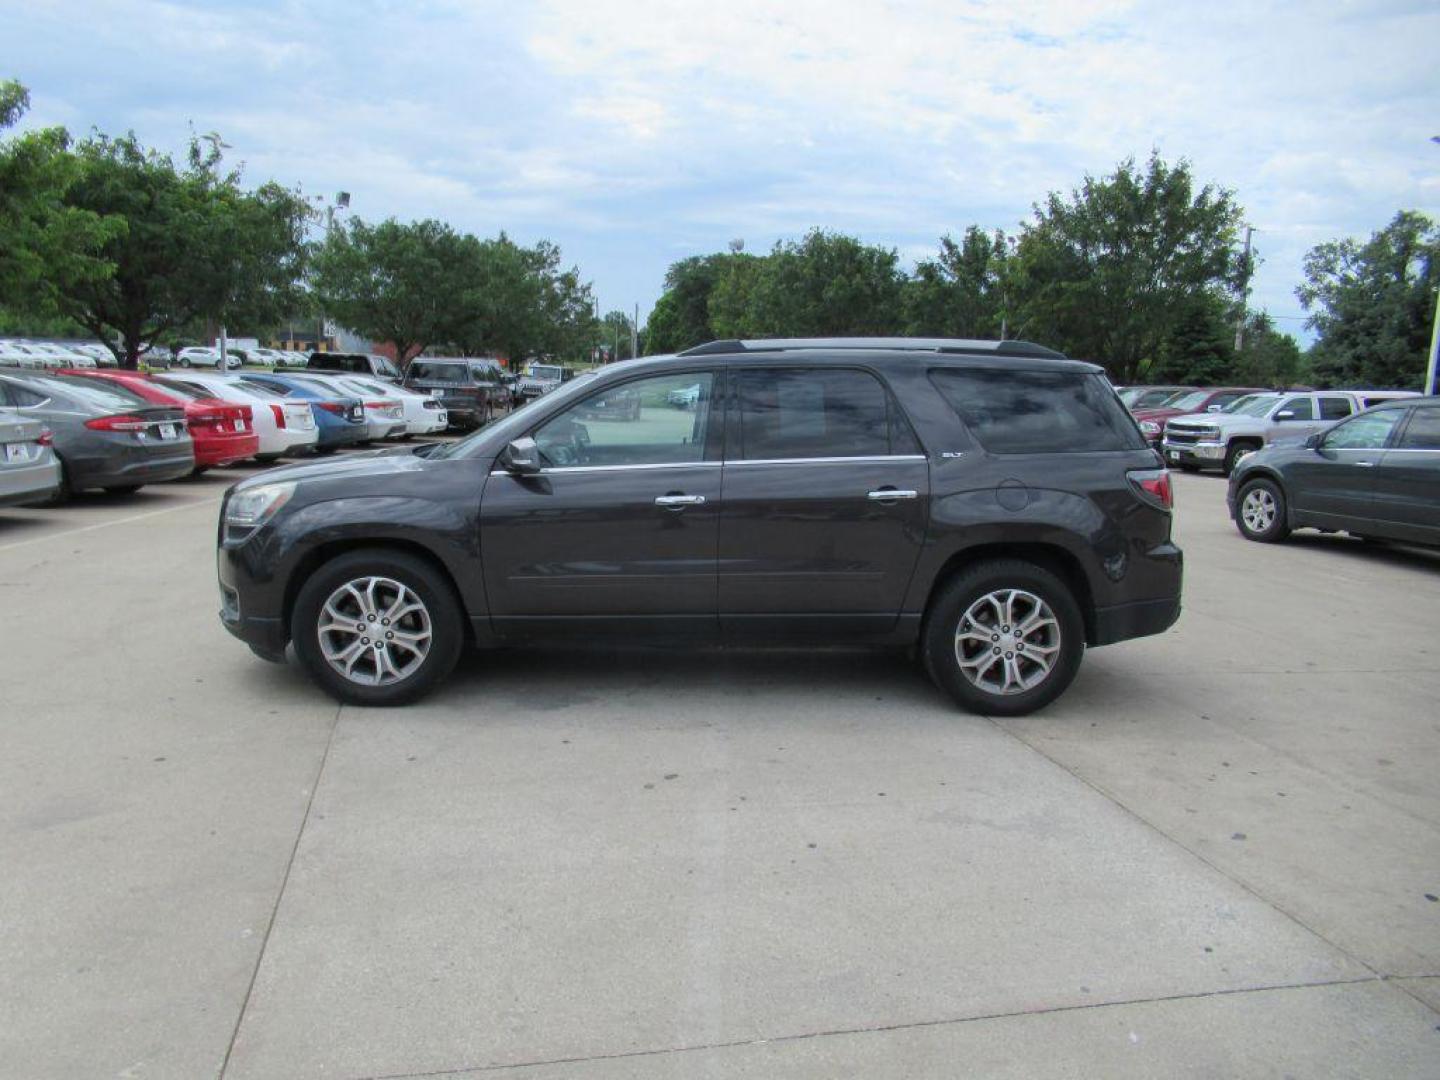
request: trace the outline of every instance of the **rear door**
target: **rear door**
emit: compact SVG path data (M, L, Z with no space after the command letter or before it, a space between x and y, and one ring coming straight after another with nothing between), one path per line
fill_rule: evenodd
M1387 536L1395 539L1440 546L1440 407L1420 406L1408 410L1408 419L1391 448L1386 451L1375 471L1376 499L1375 517Z
M638 414L614 414L600 403L614 388L599 389L533 430L543 468L538 475L518 476L496 468L487 479L481 506L482 562L493 627L502 634L695 632L712 635L716 628L716 547L721 495L721 413L711 408L720 373L712 368L636 379L623 385L642 402ZM672 389L698 384L702 391L692 408L677 408L667 403Z
M929 490L928 463L886 386L871 372L861 369L826 367L741 368L731 369L718 568L721 633L737 638L882 633L894 627L925 535Z

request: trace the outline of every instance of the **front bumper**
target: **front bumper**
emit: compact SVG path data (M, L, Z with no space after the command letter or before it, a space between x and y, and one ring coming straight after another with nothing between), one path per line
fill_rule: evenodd
M1222 465L1227 448L1224 443L1215 442L1176 443L1167 438L1162 440L1160 448L1166 464L1187 465L1201 468Z

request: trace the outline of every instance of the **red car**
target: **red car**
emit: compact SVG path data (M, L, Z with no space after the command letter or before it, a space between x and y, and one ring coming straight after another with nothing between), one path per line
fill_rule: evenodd
M1172 417L1221 410L1240 398L1252 394L1270 392L1262 388L1197 388L1160 406L1132 410L1132 414L1139 425L1144 436L1151 445L1158 448L1162 438L1165 422Z
M251 406L188 393L171 385L162 385L140 372L117 370L69 369L62 373L101 380L118 385L153 404L184 407L187 427L192 438L197 472L215 466L225 465L253 457L259 452L259 438L253 427Z

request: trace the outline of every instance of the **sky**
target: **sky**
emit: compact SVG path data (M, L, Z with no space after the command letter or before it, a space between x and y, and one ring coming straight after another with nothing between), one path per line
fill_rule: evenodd
M63 124L74 133L134 131L147 144L179 152L191 132L219 132L251 182L275 179L317 195L350 191L352 211L368 220L438 217L467 232L555 242L593 285L603 309L649 312L671 262L741 241L754 253L819 226L897 249L907 267L971 225L1015 231L1038 200L1157 150L1169 162L1188 158L1198 181L1235 190L1260 256L1251 302L1304 341L1303 311L1294 295L1307 249L1328 239L1368 236L1404 208L1440 213L1440 6L1432 2L1309 3L1052 0L861 2L846 0L536 0L507 3L417 0L181 3L158 0L0 0L0 72L29 86L34 107L22 126Z

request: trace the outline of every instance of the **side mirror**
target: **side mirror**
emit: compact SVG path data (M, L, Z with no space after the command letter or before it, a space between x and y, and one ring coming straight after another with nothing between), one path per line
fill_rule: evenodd
M1213 404L1207 407L1207 412L1215 413L1222 412L1225 407L1223 405Z
M1305 448L1310 449L1317 449L1321 446L1321 442L1323 437L1323 433L1313 433L1307 437L1304 443Z
M1274 415L1274 421L1281 422L1295 419L1295 413L1291 410L1281 410Z
M523 437L510 442L500 455L500 462L507 471L520 476L537 475L541 470L538 447L533 438Z

